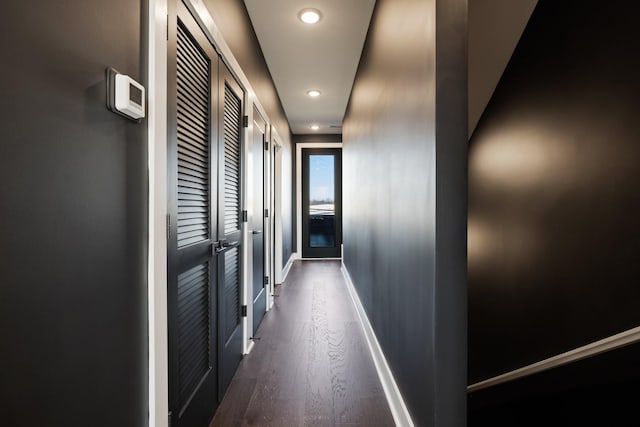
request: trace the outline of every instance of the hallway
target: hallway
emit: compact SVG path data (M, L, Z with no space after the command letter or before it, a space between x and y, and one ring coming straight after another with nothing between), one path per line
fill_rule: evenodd
M215 415L210 427L233 426L394 426L393 421L358 319L341 272L339 261L296 261L283 284L277 287L274 306L266 315L259 329L253 350L242 360L229 388Z

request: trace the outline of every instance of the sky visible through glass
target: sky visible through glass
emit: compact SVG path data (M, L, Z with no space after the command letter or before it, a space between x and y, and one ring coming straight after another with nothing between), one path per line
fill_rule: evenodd
M315 202L334 203L334 155L309 155L309 169L310 201Z

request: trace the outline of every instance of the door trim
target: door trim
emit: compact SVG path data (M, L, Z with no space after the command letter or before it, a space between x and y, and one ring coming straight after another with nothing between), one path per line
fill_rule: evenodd
M268 305L270 309L273 304L275 288L275 284L281 284L283 280L282 231L282 214L281 210L282 190L282 146L280 137L277 132L276 128L272 126L271 133L270 156L272 160L270 175L270 205L273 213L270 218L272 234L273 238L271 247L273 252L271 257L270 268L273 279L269 285L270 289L269 295L270 299Z
M297 143L296 146L296 217L297 241L296 246L299 259L306 259L302 257L302 148L342 148L343 144L341 143L328 143ZM308 258L318 260L324 258ZM333 259L340 259L338 258L330 258Z
M148 295L148 352L148 381L149 427L168 427L168 328L167 305L167 225L167 101L167 26L168 0L148 0L146 28L148 32L148 56L147 60L148 84L147 90L148 98L147 124L148 128L148 174L149 187L148 198L149 213L147 289Z

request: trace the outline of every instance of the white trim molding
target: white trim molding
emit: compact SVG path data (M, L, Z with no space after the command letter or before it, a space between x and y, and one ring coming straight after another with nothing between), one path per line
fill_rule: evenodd
M287 263L283 269L282 274L282 283L285 281L290 271L294 261L298 259L297 254L298 253L292 253Z
M271 126L271 137L272 159L274 163L271 172L271 191L272 195L270 204L272 212L271 217L271 227L273 231L273 256L272 260L273 274L273 279L271 282L270 291L273 296L275 292L275 284L282 283L283 279L282 217L282 146L280 137L275 127Z
M467 387L467 392L472 392L524 377L584 359L640 341L640 326L620 333L589 344L575 349L506 373L472 384Z
M147 97L148 113L147 117L148 135L148 180L149 184L148 199L148 294L148 381L149 427L168 427L168 377L167 292L167 244L166 225L167 203L167 175L166 170L167 156L167 0L148 0L148 72Z
M359 298L346 266L342 263L342 272L346 282L348 291L357 313L372 357L389 406L396 426L401 427L413 427L414 425L406 405L395 380L366 313Z

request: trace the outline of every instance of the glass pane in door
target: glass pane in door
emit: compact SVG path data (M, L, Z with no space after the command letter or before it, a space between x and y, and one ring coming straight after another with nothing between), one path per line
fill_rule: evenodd
M326 154L318 155L309 155L309 239L310 247L333 247L336 245L335 238L336 234L335 213L335 156Z

